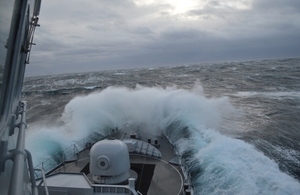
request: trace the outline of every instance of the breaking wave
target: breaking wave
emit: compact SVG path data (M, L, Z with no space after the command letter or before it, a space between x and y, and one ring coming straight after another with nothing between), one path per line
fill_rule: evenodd
M112 128L117 127L122 130L138 129L149 134L156 135L164 134L175 145L182 160L184 166L188 173L196 194L297 194L300 190L300 184L295 179L280 171L276 163L259 152L251 145L241 140L228 137L224 135L219 131L224 123L223 118L234 115L236 111L230 103L228 97L212 98L205 97L201 84L196 84L192 90L185 90L174 87L162 88L158 87L146 88L138 85L135 89L110 87L100 92L93 93L89 95L76 97L67 104L60 119L61 125L57 127L31 127L27 137L28 148L35 154L40 154L34 160L35 164L40 163L46 150L51 157L52 151L59 150L67 145L79 140L96 132L100 132L105 136L107 127Z

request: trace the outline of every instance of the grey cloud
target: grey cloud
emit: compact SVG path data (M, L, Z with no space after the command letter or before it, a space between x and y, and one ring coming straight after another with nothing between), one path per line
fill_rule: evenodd
M196 7L184 14L174 15L167 11L172 6L165 4L154 4L140 7L128 0L85 1L79 4L70 4L66 1L57 1L59 6L55 5L53 1L46 2L50 5L44 8L45 12L41 11L41 28L36 31L35 41L38 45L33 48L31 60L32 64L28 68L28 75L41 74L40 72L50 71L50 73L74 72L113 69L188 64L215 61L300 56L300 26L299 22L300 16L298 0L281 1L277 0L253 0L250 9L241 10L228 6L221 6L220 1L207 1L207 5L201 8ZM181 17L196 16L193 21ZM65 4L70 6L63 12ZM45 21L43 25L43 16Z
M200 37L206 36L206 33L202 31L191 28L187 29L187 28L185 29L175 29L169 30L162 32L161 36L164 38L169 39L171 39L171 41L175 41L175 42L182 39L198 39Z
M257 1L253 1L253 7L256 9L263 9L267 11L268 10L276 9L277 10L282 10L286 11L287 9L291 11L295 11L299 13L300 11L300 1L298 0L283 0L285 1L279 0L255 0Z

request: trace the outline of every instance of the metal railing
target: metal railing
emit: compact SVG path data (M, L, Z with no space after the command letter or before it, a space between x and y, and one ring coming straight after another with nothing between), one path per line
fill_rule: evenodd
M128 185L110 185L100 184L102 185L96 184L92 185L93 188L95 193L106 194L112 194L133 195L137 195L142 193L136 191L135 188L135 179L133 178L129 178L128 181Z
M116 130L112 130L110 134L108 135L104 135L97 133L95 133L78 141L73 144L54 154L50 157L46 159L41 163L36 166L35 165L35 169L43 169L46 174L47 175L54 171L57 168L64 165L65 163L74 161L78 160L78 155L79 153L87 148L91 147L96 142L106 138L111 135L115 134L118 132ZM41 173L34 173L36 174L36 178L39 179L42 177Z
M45 174L43 170L44 169L34 169L35 172L41 172L42 178L42 179L39 185L40 187L42 184L43 182L44 184L45 195L49 195L48 187L47 186Z

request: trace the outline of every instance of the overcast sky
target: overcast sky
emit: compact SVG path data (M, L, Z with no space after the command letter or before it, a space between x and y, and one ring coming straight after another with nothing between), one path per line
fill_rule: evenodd
M184 65L199 63L275 58L300 57L300 0L295 0L42 0L42 6L40 16L40 26L36 31L34 41L37 45L32 48L31 61L27 68L27 75L34 75L83 72L118 69Z

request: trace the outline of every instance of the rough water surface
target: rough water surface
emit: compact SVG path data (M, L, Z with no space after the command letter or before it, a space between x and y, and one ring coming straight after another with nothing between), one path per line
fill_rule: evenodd
M156 68L112 71L32 77L26 78L23 90L23 99L28 101L28 118L27 147L35 156L34 163L38 164L46 158L65 147L95 132L105 133L105 128L136 129L153 134L165 134L177 148L183 159L186 168L189 172L196 194L299 194L300 187L300 59L269 60L236 62Z

